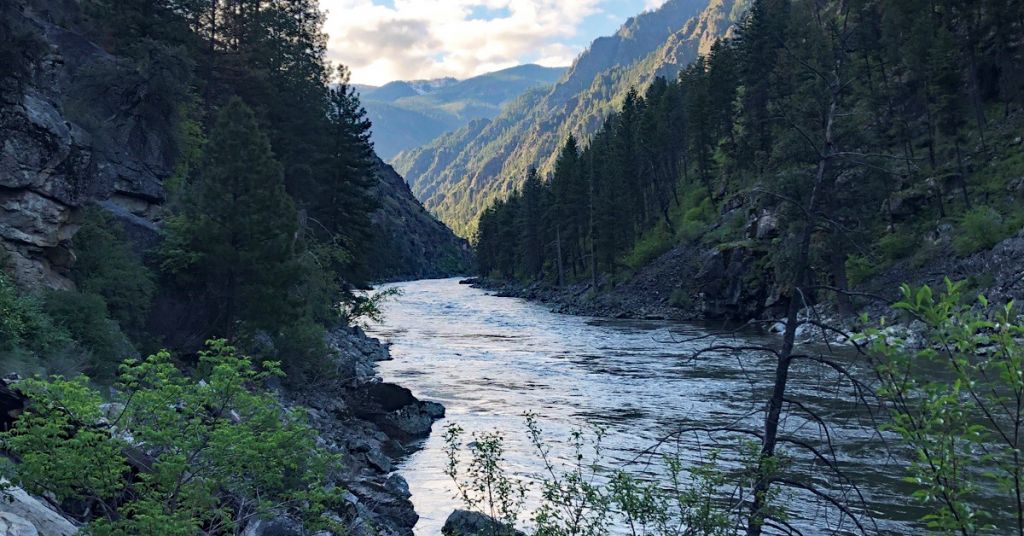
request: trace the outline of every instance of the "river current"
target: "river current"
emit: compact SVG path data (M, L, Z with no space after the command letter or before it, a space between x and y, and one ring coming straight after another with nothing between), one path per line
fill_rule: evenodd
M417 536L437 536L449 512L461 506L445 473L443 427L455 422L468 432L501 431L505 438L509 468L518 475L539 475L543 468L526 436L524 412L535 412L557 459L566 460L572 455L565 441L574 429L599 426L605 429L603 466L615 468L636 460L644 451L679 429L695 427L728 427L758 430L774 372L774 359L753 351L718 351L694 358L694 353L713 344L750 345L779 343L771 337L754 332L735 333L719 326L655 321L613 320L555 314L542 305L496 296L446 278L395 284L402 294L386 305L384 322L371 326L369 333L390 343L393 360L379 365L384 380L405 386L421 399L441 402L448 412L419 450L402 461L397 471L407 479L420 520L416 527ZM792 370L790 396L832 424L830 432L841 469L856 480L866 501L851 501L856 508L869 510L876 521L866 524L869 534L914 534L922 532L907 521L923 514L908 503L903 464L888 455L883 440L870 432L869 417L848 384L821 366L801 365ZM792 492L782 497L792 524L806 534L832 534L840 515L805 492ZM789 449L799 479L840 495L843 489L825 466L796 449ZM784 422L785 432L821 449L829 442L813 421L794 412ZM711 446L708 435L684 434L671 448L685 460L694 461ZM840 527L839 534L859 533L848 519ZM632 465L636 469L658 479L650 464ZM720 446L731 447L740 441L729 437ZM846 363L856 370L855 359Z

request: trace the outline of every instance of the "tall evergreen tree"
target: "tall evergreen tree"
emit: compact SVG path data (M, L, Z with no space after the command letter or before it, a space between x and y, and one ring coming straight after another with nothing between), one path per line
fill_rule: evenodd
M267 137L260 129L253 112L238 98L232 98L220 112L206 148L203 163L198 176L185 195L182 213L171 220L165 252L164 266L181 275L188 287L216 305L219 314L208 336L237 336L244 332L264 330L274 333L293 320L298 306L290 297L290 290L296 282L298 270L294 255L298 229L295 205L285 191L280 163L275 160Z

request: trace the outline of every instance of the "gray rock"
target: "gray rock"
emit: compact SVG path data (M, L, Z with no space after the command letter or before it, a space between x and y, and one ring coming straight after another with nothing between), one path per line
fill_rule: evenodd
M0 534L7 534L19 536L29 536L37 533L42 536L70 536L76 534L79 530L72 523L34 497L17 487L12 487L4 492L5 496L0 502L0 516L11 532L0 532ZM30 532L26 524L33 530L38 532ZM7 484L7 480L3 478L2 483Z
M399 474L396 473L389 476L385 483L385 487L391 492L401 497L408 498L412 496L407 481Z
M31 523L17 515L6 512L0 513L0 533L4 536L39 536L39 532Z
M390 459L379 450L374 449L365 453L365 457L369 465L382 473L389 473L392 469L392 464Z
M446 536L526 536L522 532L509 527L490 517L479 513L462 510L455 510L447 519L442 529L442 534Z
M243 536L306 536L306 532L302 528L301 524L290 518L286 517L280 517L269 520L257 520L250 523L243 532Z

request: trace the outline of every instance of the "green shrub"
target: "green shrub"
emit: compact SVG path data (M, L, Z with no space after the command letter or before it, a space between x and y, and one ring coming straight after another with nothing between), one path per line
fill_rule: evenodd
M913 254L920 242L920 238L908 230L905 229L884 235L878 242L878 246L879 252L885 260L894 261L905 258Z
M969 255L978 251L990 249L1004 239L1013 234L1016 229L993 208L986 206L976 208L966 213L961 217L953 243L953 248L957 255L964 256Z
M208 350L200 353L201 378L188 377L172 364L169 353L163 352L123 365L111 409L103 411L99 394L88 386L88 378L27 380L17 386L31 401L11 431L0 433L4 448L23 462L15 466L12 480L30 492L44 494L80 510L74 513L87 521L86 532L99 536L173 536L204 533L211 527L220 527L214 533L237 534L245 520L283 510L303 519L314 530L332 525L322 517L326 509L338 501L340 490L328 491L324 484L325 474L337 458L316 447L314 431L303 420L304 411L284 412L273 395L252 388L281 373L274 363L265 363L263 371L254 370L252 362L223 341L210 341ZM151 457L148 470L129 481L127 454L141 443ZM99 424L103 417L128 434L114 434Z
M851 285L857 285L867 280L878 272L878 263L864 255L850 255L846 262L846 268L848 280Z
M44 307L46 312L56 325L68 333L73 340L89 353L86 373L97 379L105 382L112 380L120 362L126 358L134 356L135 350L116 322L109 318L106 304L102 298L95 294L72 291L52 291L46 295Z
M624 257L622 261L623 263L633 269L638 269L671 249L675 244L672 234L668 232L664 225L659 225L654 228L643 235L633 246L633 250Z
M1017 498L1024 496L1024 461L1020 456L1024 438L1013 430L1013 423L1019 423L1024 395L1024 354L1022 317L1013 303L996 307L983 296L967 297L964 284L947 281L943 291L902 286L903 300L892 306L921 326L911 330L905 325L890 326L883 324L868 330L858 338L870 348L878 379L877 393L885 404L889 420L884 429L899 439L911 455L904 480L914 486L912 497L929 511L922 519L934 534L1004 534L996 526L1008 527L1024 515L1024 508Z
M71 339L67 331L52 321L34 297L20 295L14 285L10 283L4 274L0 272L0 352L11 351L20 348L33 352L47 352L54 351L71 344Z
M86 209L82 226L73 238L73 245L77 258L71 275L79 290L102 297L111 317L119 322L124 329L135 335L139 334L144 326L156 287L153 275L142 263L136 254L132 252L120 228L105 211L97 207Z
M672 307L683 309L688 309L693 306L693 300L689 292L681 288L677 288L672 291L669 302Z
M595 428L593 436L576 429L561 444L571 450L563 463L550 453L554 442L544 434L533 414L526 414L527 438L538 464L544 468L541 475L511 472L504 454L505 437L498 432L473 433L470 443L463 444L464 430L456 424L447 426L444 436L447 463L445 472L455 484L457 496L469 510L485 514L499 521L506 527L519 527L527 518L534 525L529 533L536 536L596 536L608 534L614 522L631 527L634 534L727 536L737 533L735 528L745 510L731 505L730 491L735 494L752 474L756 452L748 447L740 454L741 470L725 473L716 451L702 453L698 463L684 464L678 451L654 452L644 461L625 466L610 463L602 447L603 431ZM527 498L532 490L539 496L532 511L527 510ZM650 476L660 472L666 477L661 481L651 481ZM499 529L494 536L509 536L513 531ZM773 493L768 503L775 502Z

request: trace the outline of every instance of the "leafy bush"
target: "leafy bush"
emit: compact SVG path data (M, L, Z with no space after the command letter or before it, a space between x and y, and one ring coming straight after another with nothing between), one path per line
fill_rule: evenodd
M884 235L878 242L878 246L879 252L884 259L890 261L896 261L907 257L914 253L920 242L920 238L908 229L903 229L898 231Z
M953 241L954 250L957 255L964 256L969 255L978 251L990 249L1017 230L995 210L987 206L974 208L962 216L958 228L958 232Z
M71 340L66 330L54 324L52 320L43 310L38 301L34 298L20 295L14 285L9 282L4 274L0 271L0 352L11 351L20 348L35 352L45 352L54 351L70 344Z
M1024 438L1014 430L1024 417L1024 345L1024 325L1013 303L994 308L982 295L976 301L962 299L964 284L946 281L946 289L938 295L927 286L916 289L903 285L903 300L893 305L925 328L915 334L902 326L880 325L863 333L859 340L870 344L879 382L878 393L889 407L890 420L885 428L898 436L914 455L909 462L906 480L916 488L912 496L931 510L923 519L933 532L945 534L1007 533L997 526L1018 528L1014 520L1024 518L1024 508L1019 499L1024 493L1024 461L1020 456Z
M16 466L12 480L33 493L47 494L74 508L91 534L109 536L181 536L202 533L236 533L251 519L283 510L302 517L314 528L330 525L322 517L326 508L337 500L339 491L328 491L324 484L325 474L336 458L316 446L314 432L302 419L303 412L283 412L272 395L252 388L281 373L274 363L265 363L263 372L255 370L250 360L222 341L211 341L200 357L201 378L190 378L175 367L166 351L122 365L113 405L101 407L101 398L84 377L70 380L61 377L27 380L17 386L30 400L25 412L10 431L0 433L4 448L23 462ZM126 479L131 460L145 459L142 472L133 480Z
M644 234L634 245L632 251L623 258L623 263L633 269L637 269L645 265L670 250L675 244L674 236L663 225L658 225Z
M44 309L55 324L68 333L71 338L90 354L85 372L95 379L105 382L112 381L121 361L135 355L135 350L116 322L109 318L106 304L102 298L95 294L72 291L53 291L46 295Z
M340 305L342 316L348 324L356 325L367 321L376 322L382 321L384 316L383 305L388 301L401 295L400 289L392 287L378 292L352 295Z
M153 275L131 250L120 228L105 211L97 207L91 207L86 210L82 226L74 237L73 244L77 257L72 276L79 290L102 297L111 317L119 322L124 329L138 335L144 325L156 287Z
M697 463L685 468L678 453L665 453L660 463L643 464L643 472L648 475L658 466L666 478L660 482L640 477L627 468L609 469L602 450L603 431L596 429L592 437L580 430L573 431L567 441L570 462L561 465L551 454L550 445L533 414L526 414L526 425L529 442L543 470L541 475L527 477L515 476L509 472L504 454L504 436L495 432L476 433L463 449L463 430L456 423L447 427L444 437L448 462L445 473L455 482L457 495L469 509L492 517L508 527L523 527L526 513L532 526L529 533L538 536L595 536L608 534L613 523L620 522L632 528L632 534L727 536L734 534L737 521L746 509L730 502L729 487L748 478L756 456L756 449L742 459L744 469L728 475L721 470L718 454L713 451ZM526 512L526 504L531 497L536 499L533 512Z
M846 262L846 270L850 285L856 285L865 281L877 273L878 269L878 263L873 261L868 257L864 255L850 255Z

